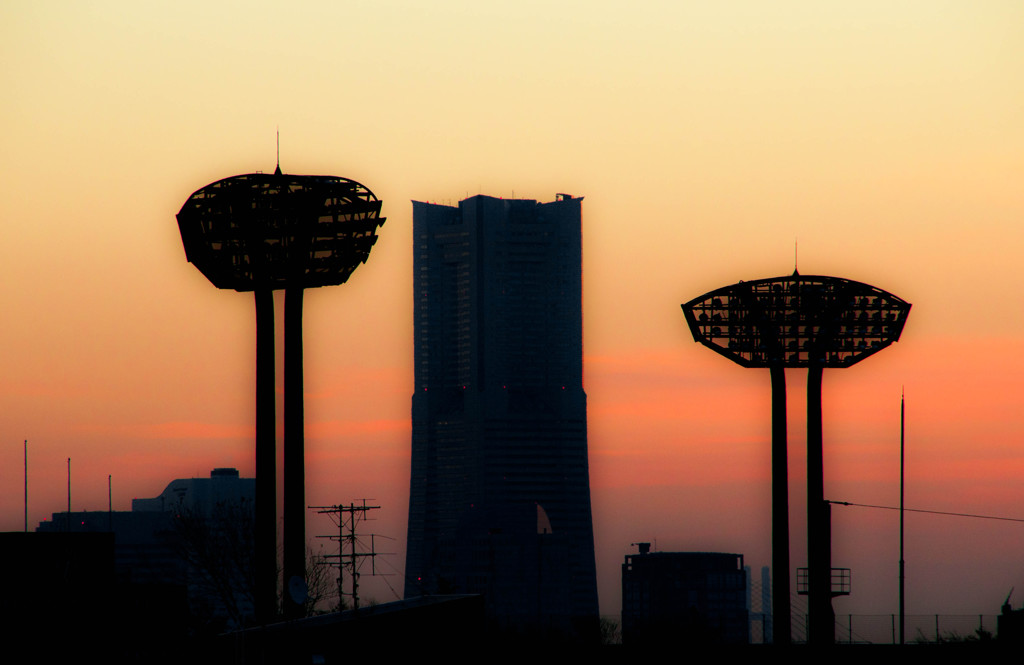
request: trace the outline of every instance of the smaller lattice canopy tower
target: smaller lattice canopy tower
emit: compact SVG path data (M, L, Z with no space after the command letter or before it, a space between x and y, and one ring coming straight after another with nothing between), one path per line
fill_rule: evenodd
M302 334L302 289L345 283L357 266L366 261L376 240L376 232L386 219L380 216L381 202L369 189L354 180L332 176L282 174L279 167L273 174L254 173L225 178L199 189L189 197L176 217L187 257L217 288L255 292L257 319L256 498L256 579L255 600L257 619L263 622L274 619L277 587L276 508L275 362L273 289L285 289L284 430L284 562L286 615L297 616L305 595L305 529Z
M823 489L821 406L822 370L827 367L848 367L898 341L912 305L892 294L864 283L829 276L803 276L796 272L790 276L742 282L706 293L682 305L683 313L695 340L744 367L770 369L773 392L772 478L774 635L777 643L788 643L791 634L786 419L785 368L808 368L808 580L811 641L822 643L834 642L834 618L831 607L831 566L829 513Z

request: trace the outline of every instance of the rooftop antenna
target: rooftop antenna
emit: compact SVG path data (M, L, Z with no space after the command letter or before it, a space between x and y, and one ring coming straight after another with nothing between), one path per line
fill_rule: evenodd
M798 268L798 239L794 239L794 275L799 275Z
M280 166L280 138L279 125L276 131L276 157L277 165L275 171L275 175L281 175L282 173Z

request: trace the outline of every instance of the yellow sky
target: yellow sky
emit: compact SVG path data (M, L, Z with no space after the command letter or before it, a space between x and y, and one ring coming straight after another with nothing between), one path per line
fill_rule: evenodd
M274 132L280 126L282 167L288 172L337 174L364 182L384 201L385 225L370 260L347 284L307 295L305 340L310 503L332 503L372 496L385 504L380 531L404 540L412 361L410 200L453 201L479 193L551 200L558 191L584 196L585 331L595 515L602 609L617 612L617 565L631 541L656 539L662 548L742 551L753 566L768 563L768 377L736 367L690 341L678 304L729 282L791 273L796 240L801 273L837 275L874 284L914 303L903 341L858 367L825 376L826 495L850 501L896 502L894 449L900 385L907 385L913 419L909 501L927 508L1020 515L1020 390L1024 375L1020 269L1024 212L1024 6L1017 2L650 2L349 2L345 3L181 2L160 8L133 2L11 2L0 6L0 234L0 450L0 528L22 528L21 440L31 439L30 521L63 508L64 459L73 457L75 509L103 509L107 474L114 474L115 507L126 509L132 496L155 496L168 480L233 465L251 473L254 315L250 296L216 290L185 260L173 215L192 191L224 176L274 168ZM959 521L921 523L907 560L940 576L966 578L954 589L911 576L911 612L996 612L1009 586L1024 587L1021 529L1002 525L967 548ZM835 564L870 571L854 596L836 603L837 612L895 611L895 588L877 579L895 557L895 522L887 516L837 516ZM790 374L794 565L802 565L802 374Z

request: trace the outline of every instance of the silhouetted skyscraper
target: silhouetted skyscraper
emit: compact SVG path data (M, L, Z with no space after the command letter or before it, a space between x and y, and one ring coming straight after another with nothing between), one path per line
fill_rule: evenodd
M412 467L405 597L441 593L484 593L489 614L502 628L584 635L597 628L597 600L587 452L586 399L582 386L581 199L561 194L552 203L474 196L455 207L414 202L415 392L412 403Z

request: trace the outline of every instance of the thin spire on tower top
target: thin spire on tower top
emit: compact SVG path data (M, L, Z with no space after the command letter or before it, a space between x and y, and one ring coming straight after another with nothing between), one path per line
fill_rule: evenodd
M282 173L280 166L280 137L279 126L276 132L277 158L277 164L274 175L281 175Z
M798 239L794 239L794 271L793 276L799 276L798 267Z

